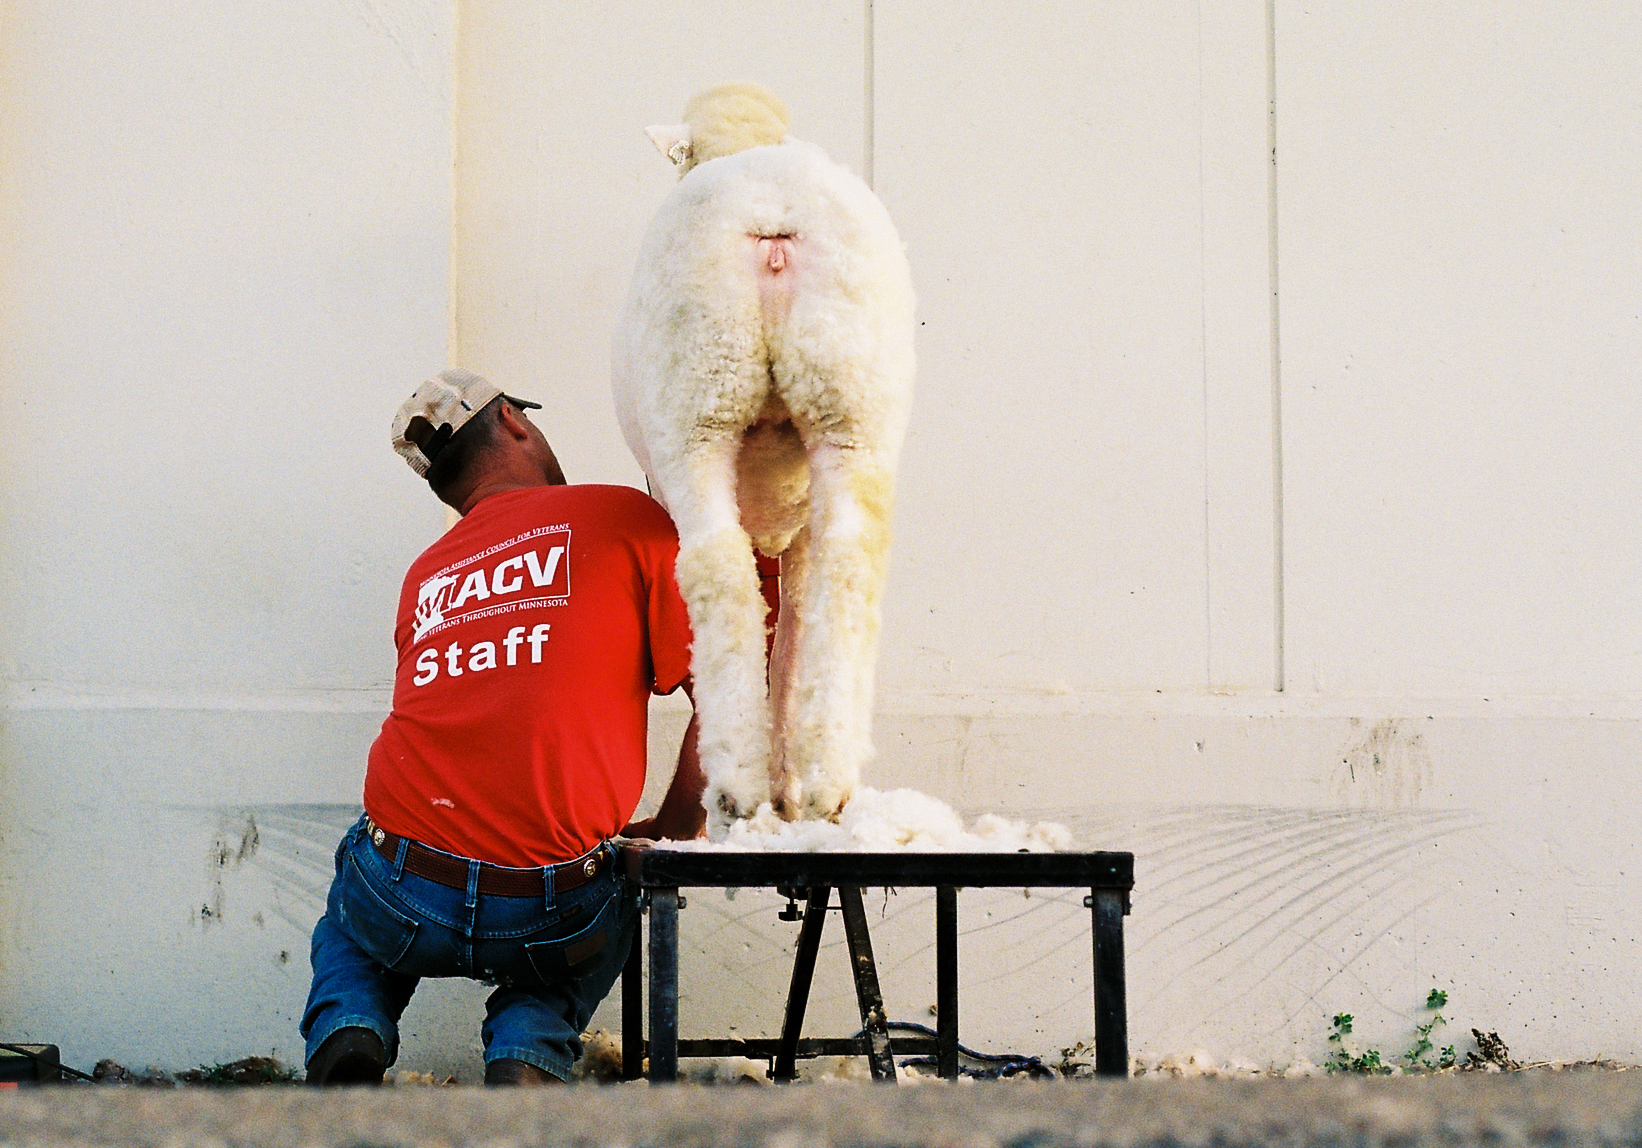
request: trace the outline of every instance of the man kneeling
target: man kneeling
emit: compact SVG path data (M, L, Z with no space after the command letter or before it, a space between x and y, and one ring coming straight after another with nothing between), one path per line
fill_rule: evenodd
M300 1030L307 1041L307 1080L318 1084L378 1083L398 1055L398 1022L421 977L467 977L495 985L482 1027L488 1083L547 1083L565 1079L582 1050L580 1034L624 965L636 926L637 891L622 874L612 836L694 838L705 824L692 718L672 783L654 820L629 823L644 786L648 697L688 686L690 631L674 579L677 536L663 508L638 491L619 486L567 485L550 445L525 411L540 405L511 398L477 375L450 369L420 386L393 422L394 448L462 518L412 564L403 584L395 630L397 670L391 711L368 755L361 818L340 841L327 910L312 934L313 983Z

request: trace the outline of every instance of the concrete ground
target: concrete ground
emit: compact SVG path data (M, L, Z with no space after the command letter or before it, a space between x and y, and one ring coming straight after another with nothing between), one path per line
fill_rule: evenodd
M619 1085L521 1091L416 1087L319 1091L296 1087L161 1090L130 1087L43 1087L0 1094L0 1146L187 1148L358 1148L563 1146L567 1148L1041 1148L1299 1148L1419 1148L1423 1146L1642 1146L1642 1072L1564 1072L1398 1078L1214 1079L994 1083L893 1087L858 1084L801 1085L783 1088Z

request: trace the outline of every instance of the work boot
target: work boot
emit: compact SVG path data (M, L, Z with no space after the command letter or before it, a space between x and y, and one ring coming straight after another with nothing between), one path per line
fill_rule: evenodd
M563 1083L558 1077L530 1063L515 1058L499 1058L486 1063L484 1081L485 1085L507 1085L530 1086L557 1085Z
M306 1082L315 1085L382 1084L387 1061L384 1045L377 1033L365 1027L350 1026L339 1029L325 1040L307 1065Z

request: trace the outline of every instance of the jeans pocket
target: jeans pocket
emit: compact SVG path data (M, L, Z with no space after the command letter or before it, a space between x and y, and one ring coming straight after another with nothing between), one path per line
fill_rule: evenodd
M525 953L533 969L544 982L551 983L590 976L601 968L607 959L625 959L625 952L618 957L609 950L622 934L623 914L628 899L619 885L617 890L599 909L593 920L580 929L562 938L525 944Z
M391 969L403 959L415 938L418 927L417 922L391 905L378 893L352 856L345 861L337 905L340 926L373 959Z

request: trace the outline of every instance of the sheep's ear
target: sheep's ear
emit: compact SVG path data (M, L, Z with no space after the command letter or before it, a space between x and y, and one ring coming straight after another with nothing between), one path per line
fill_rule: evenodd
M658 150L676 166L682 166L691 155L691 133L687 124L676 125L658 125L647 128L646 133Z

